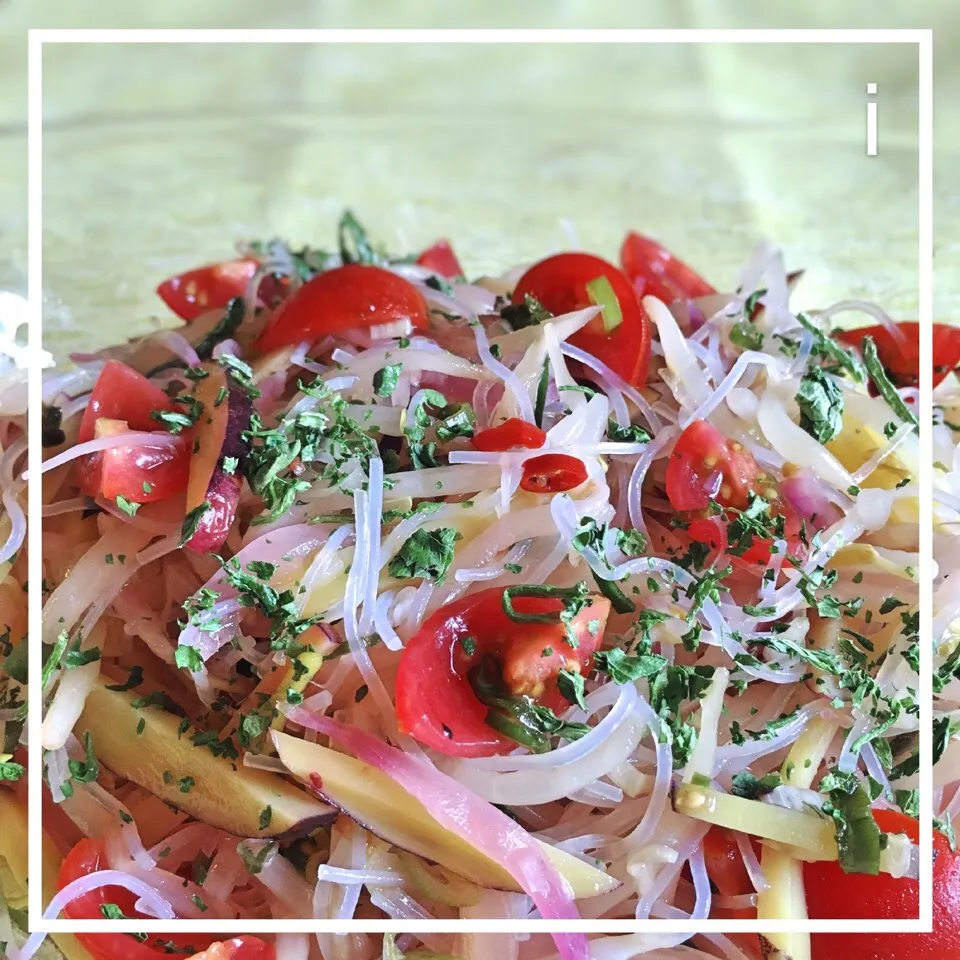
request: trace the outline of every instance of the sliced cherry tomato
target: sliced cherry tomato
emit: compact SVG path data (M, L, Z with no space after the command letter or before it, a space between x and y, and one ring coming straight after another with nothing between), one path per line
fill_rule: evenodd
M686 531L691 540L708 545L713 550L726 551L728 544L727 529L720 516L712 516L691 520Z
M226 306L232 298L245 295L249 283L258 269L258 261L252 258L244 258L204 266L170 278L157 286L157 294L177 316L189 322L208 311Z
M812 934L812 960L960 960L960 856L951 850L944 835L934 831L933 909L934 929L932 933L908 934L872 933L854 934ZM898 879L882 873L876 876L844 873L836 862L812 862L804 865L804 880L809 916L813 919L916 919L919 913L919 882L905 877ZM906 833L914 843L919 841L919 823L897 811L874 810L874 818L881 829L888 833Z
M595 356L631 384L638 386L646 382L650 356L651 324L627 277L613 265L598 257L583 253L561 253L534 264L521 278L513 294L514 304L522 304L526 295L532 296L554 314L562 314L603 302L588 287L601 278L605 280L616 301L615 309L619 316L608 317L606 310L570 338L570 342Z
M207 934L154 934L141 943L132 934L114 933L77 933L76 937L95 960L156 960L161 957L170 957L171 951L186 956L205 950L217 942L217 937ZM145 918L134 909L138 897L123 887L106 886L91 891L75 899L65 907L63 913L67 919L105 919L101 909L106 904L114 904L129 918ZM58 884L61 889L72 881L108 867L102 839L84 839L77 843L65 858L61 867ZM208 954L208 960L273 960L275 952L272 946L255 937L245 935L226 942L233 952Z
M430 617L402 651L396 682L397 717L401 728L424 744L448 755L464 757L492 756L516 749L517 743L486 724L489 707L477 697L470 680L471 671L491 656L500 665L503 683L512 696L531 696L540 704L559 711L569 705L557 687L558 671L574 667L585 673L601 641L610 606L606 599L596 596L569 624L579 641L576 649L568 643L561 623L516 623L503 611L503 588L490 588L446 605ZM518 597L513 600L514 608L521 614L560 613L561 599Z
M449 278L464 277L464 272L452 247L447 240L441 239L421 253L417 259L416 263L429 269L442 276Z
M100 496L114 501L119 495L134 503L145 503L166 499L186 489L189 470L191 438L187 433L174 437L174 445L116 447L87 456L78 461L77 472L78 484L82 493L92 497ZM123 421L99 418L94 432L97 438L129 432L127 424ZM168 440L171 435L163 431L152 431Z
M126 421L132 431L150 431L158 429L158 422L151 417L153 411L172 411L177 408L169 396L155 384L137 371L118 360L111 359L106 361L94 386L79 429L78 442L82 443L94 438L95 423L100 418Z
M720 894L726 896L739 896L751 893L754 889L733 832L724 828L712 826L704 837L703 848L705 862L710 880Z
M620 252L622 270L634 285L639 297L647 295L654 296L668 304L675 300L693 299L715 293L715 289L688 266L673 255L653 239L635 232L629 232L623 241Z
M538 449L546 443L546 432L521 418L510 418L500 425L477 432L472 441L474 447L479 450L492 452L507 451L515 448Z
M835 332L834 336L848 345L859 348L865 336L870 336L875 342L878 356L893 383L899 388L919 386L919 323L915 321L905 321L895 324L904 337L898 339L883 325ZM935 322L933 326L933 362L932 385L936 386L952 372L960 367L960 327Z
M585 464L577 458L563 454L545 454L524 461L520 487L525 491L537 493L555 493L571 490L583 483L588 476Z
M701 510L707 508L712 499L722 505L743 509L748 505L748 496L754 489L761 475L760 469L750 452L737 442L728 440L709 421L695 420L680 435L668 462L666 478L667 495L672 506L678 511Z
M385 326L408 321L415 329L429 326L426 305L420 293L405 279L385 269L371 265L349 264L318 274L305 283L278 308L257 343L258 349L264 352L303 342L312 342L328 334L335 334L352 329Z

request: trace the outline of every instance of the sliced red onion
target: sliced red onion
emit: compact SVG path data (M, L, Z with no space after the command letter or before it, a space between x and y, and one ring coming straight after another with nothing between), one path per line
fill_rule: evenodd
M783 363L776 357L753 351L749 351L740 355L729 372L722 380L714 391L689 414L681 417L680 424L682 429L695 420L707 419L724 401L732 389L737 386L751 365L765 366L769 374L774 377L786 375L787 371Z
M601 376L620 391L622 395L633 402L644 417L652 431L657 432L663 425L643 395L605 364L593 355L571 344L564 342L561 348L563 354L582 363Z
M815 522L819 529L830 526L838 521L843 514L827 495L821 482L808 470L800 470L781 480L779 489L785 501L795 510L799 517L810 522Z
M476 342L478 353L483 364L490 372L504 383L513 396L523 419L530 423L535 423L533 406L529 395L524 385L514 372L494 357L490 350L489 341L485 330L481 323L475 323L472 327Z
M310 883L299 874L294 866L284 857L279 854L274 841L243 840L238 847L246 847L253 855L259 855L271 842L274 848L264 856L261 869L256 878L290 913L294 917L306 917L310 915L313 890Z
M639 899L636 907L635 914L637 920L649 919L653 905L661 899L665 891L679 874L684 866L701 846L703 838L709 828L709 823L690 823L687 829L688 836L678 847L676 860L668 865L664 865L658 873L649 891Z
M642 485L648 470L653 461L662 455L664 448L680 434L679 427L671 426L660 430L646 446L645 450L637 459L630 477L628 489L628 510L632 527L643 534L647 529L642 510Z
M441 767L480 797L490 802L505 805L534 805L558 800L590 785L632 754L648 726L638 707L639 696L633 684L619 685L608 683L589 695L587 702L591 714L612 704L610 712L583 737L548 753L481 758L475 761L456 760L448 763L441 761ZM653 731L655 736L659 730L659 720Z
M879 467L881 463L894 453L901 446L911 438L914 432L913 424L903 423L890 438L887 444L879 450L875 454L853 473L855 484L860 485Z
M243 567L252 560L267 561L282 567L305 557L324 542L326 538L317 526L306 524L297 524L292 526L275 529L246 545L234 558ZM213 632L202 631L189 623L179 635L178 645L195 647L204 660L208 660L228 641L232 627ZM222 571L218 571L204 586L217 593L220 601L237 600L237 590L226 581Z
M327 373L327 367L322 364L309 360L306 355L307 351L311 346L310 342L306 342L299 343L290 356L289 361L291 365L299 366L317 375L321 375Z
M392 748L357 728L347 726L334 720L295 708L287 713L290 720L326 735L349 750L361 760L381 770L422 803L439 823L503 866L533 900L544 919L577 919L577 912L570 890L532 837L507 816L447 776L417 759ZM578 934L553 934L560 955L568 960L590 960L586 937Z
M610 845L616 850L622 853L642 847L650 841L656 833L669 802L669 797L672 784L673 760L671 745L657 735L661 721L647 701L640 697L637 702L637 709L656 738L656 775L647 806L639 823L627 836Z
M188 367L197 367L200 363L200 359L193 345L179 332L172 330L164 330L153 334L150 339L157 343L166 347L175 355L184 361ZM213 356L217 356L215 347Z
M5 563L13 557L21 548L26 538L27 530L27 519L16 495L6 489L2 496L2 502L10 520L11 528L7 539L0 549L0 563Z
M122 447L135 447L168 448L181 442L182 438L176 435L160 432L132 432L103 437L78 444L45 461L40 473L46 473L79 457L106 450ZM23 479L29 481L29 471L24 471Z
M735 839L749 877L754 888L757 893L765 892L770 889L770 885L763 871L759 860L749 838L741 832L735 832Z
M896 323L885 311L876 304L857 299L849 299L839 301L824 309L817 312L817 317L821 320L826 321L843 312L859 312L869 315L885 328L894 340L902 346L907 345L907 339Z
M405 882L405 876L399 872L388 870L343 868L321 863L318 869L318 882L322 881L339 884L352 885L398 886Z

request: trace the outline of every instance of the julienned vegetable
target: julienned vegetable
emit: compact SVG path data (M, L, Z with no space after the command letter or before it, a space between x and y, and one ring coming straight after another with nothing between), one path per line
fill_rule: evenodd
M205 919L512 916L705 917L800 918L812 905L805 871L828 862L846 878L910 883L917 849L874 816L891 799L916 814L917 699L919 447L909 409L915 398L867 347L863 359L829 335L825 317L792 313L786 295L796 281L764 247L721 294L652 240L628 235L619 268L592 253L565 253L477 282L445 241L407 258L382 249L347 212L327 249L254 241L243 246L243 267L211 268L164 288L190 325L90 358L47 381L44 480L44 742L47 804L66 849L94 845L108 859L110 883L161 916ZM10 520L1 530L0 599L11 633L0 632L0 662L22 673L15 650L26 629L22 507L25 410L4 423L0 484ZM947 703L937 719L937 749L953 764L954 645L945 643L936 683ZM3 751L17 748L27 699L22 680L2 686ZM951 377L938 387L938 465L955 464ZM51 910L73 909L97 879L62 888ZM940 522L951 531L959 488L945 476ZM337 960L365 960L379 945L336 941ZM779 946L795 960L810 953L801 934ZM384 948L422 960L417 944L400 938ZM557 937L565 956L584 956L582 939ZM278 958L303 948L279 935ZM127 909L105 900L104 923ZM598 939L595 954L627 949ZM209 945L205 960L239 948ZM941 607L957 609L949 584Z

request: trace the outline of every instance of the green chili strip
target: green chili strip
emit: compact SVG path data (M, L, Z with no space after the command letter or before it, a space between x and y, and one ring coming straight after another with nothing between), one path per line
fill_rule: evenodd
M549 360L545 358L541 375L538 384L535 403L534 416L535 422L538 427L542 427L543 418L549 380Z
M610 601L611 605L616 613L631 613L636 611L636 604L624 594L614 581L605 579L595 574L593 575L597 586L601 594Z
M515 622L522 623L565 623L570 617L564 616L568 608L579 609L588 589L584 581L572 587L564 588L548 585L527 584L508 587L504 590L502 598L502 607L507 616ZM555 613L531 614L521 613L514 608L513 600L518 597L536 597L560 599L564 601L564 609Z
M194 349L201 360L210 360L214 347L222 341L233 337L241 325L245 315L245 303L242 297L234 297L229 302L222 318L208 335L195 345Z
M904 422L912 424L915 430L919 433L919 421L898 393L895 387L889 379L878 356L875 343L871 337L867 336L862 339L861 347L864 364L870 378L876 387L878 392L893 410Z

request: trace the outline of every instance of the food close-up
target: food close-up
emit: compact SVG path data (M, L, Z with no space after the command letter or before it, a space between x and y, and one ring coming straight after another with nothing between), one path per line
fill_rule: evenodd
M104 920L103 933L5 938L9 957L24 960L55 948L72 960L190 956L212 960L579 958L879 959L957 956L960 879L952 824L960 808L952 711L960 706L952 526L957 521L960 334L943 324L934 329L937 676L933 934L696 933L699 920L914 919L919 916L919 521L921 496L919 324L856 298L799 311L789 303L805 272L769 242L746 251L739 276L707 276L628 223L619 250L567 250L485 275L466 273L455 236L413 253L391 251L348 210L314 248L245 238L234 259L191 269L158 283L158 307L182 322L44 372L42 477L24 476L26 408L3 393L0 474L5 508L2 802L23 817L27 480L42 484L42 597L42 735L45 916ZM175 920L341 919L690 920L688 933L582 934L177 934ZM24 925L14 853L6 853L4 928ZM170 919L170 935L109 932L111 919Z

